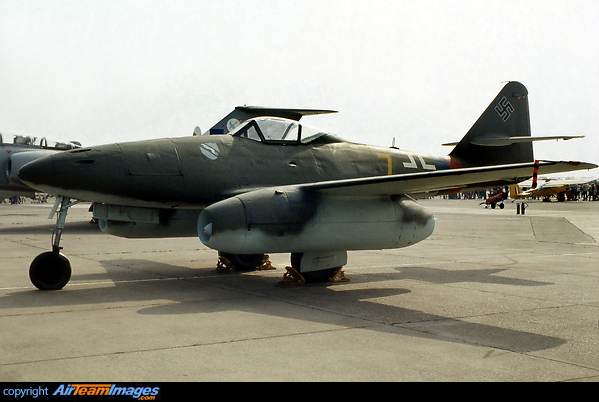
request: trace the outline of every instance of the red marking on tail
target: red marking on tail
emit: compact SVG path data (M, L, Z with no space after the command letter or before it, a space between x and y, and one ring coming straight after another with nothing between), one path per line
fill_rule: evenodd
M457 169L462 168L462 165L458 158L455 157L450 155L449 158L449 165L450 169Z
M533 169L532 188L535 189L537 188L537 180L539 165L539 160L535 160Z

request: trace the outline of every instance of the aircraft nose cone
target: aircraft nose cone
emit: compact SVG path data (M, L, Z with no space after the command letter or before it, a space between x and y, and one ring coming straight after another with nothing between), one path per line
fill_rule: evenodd
M50 193L56 177L53 156L48 156L33 161L26 164L19 169L18 177L21 181L38 190Z

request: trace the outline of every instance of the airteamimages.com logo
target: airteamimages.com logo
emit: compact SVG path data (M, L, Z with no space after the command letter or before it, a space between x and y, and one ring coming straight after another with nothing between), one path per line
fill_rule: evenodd
M156 386L135 386L121 385L113 383L100 384L82 383L67 383L50 386L26 387L7 387L2 390L3 397L12 397L16 399L32 399L48 397L91 397L127 397L142 401L149 401L156 400L160 393L162 387Z
M160 387L136 387L120 386L116 384L62 384L51 394L54 396L128 396L140 400L154 400L160 391Z

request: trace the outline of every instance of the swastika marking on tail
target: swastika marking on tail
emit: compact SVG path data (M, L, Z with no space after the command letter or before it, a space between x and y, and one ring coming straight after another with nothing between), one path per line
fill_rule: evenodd
M499 101L499 102L497 106L495 106L495 110L499 115L505 123L509 118L514 111L514 110L513 106L509 102L505 96Z

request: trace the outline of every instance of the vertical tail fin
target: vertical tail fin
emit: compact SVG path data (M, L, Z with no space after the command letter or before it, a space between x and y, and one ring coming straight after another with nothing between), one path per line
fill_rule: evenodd
M537 180L539 165L539 161L537 160L535 160L533 171L532 185L532 189L536 189L537 187Z
M522 193L521 189L518 184L511 184L510 187L509 197L513 199L515 199Z
M509 141L510 137L531 137L528 101L527 99L528 91L521 83L514 81L507 83L467 133L451 152L450 156L458 159L463 167L483 166L516 163L533 162L532 141L515 142Z

